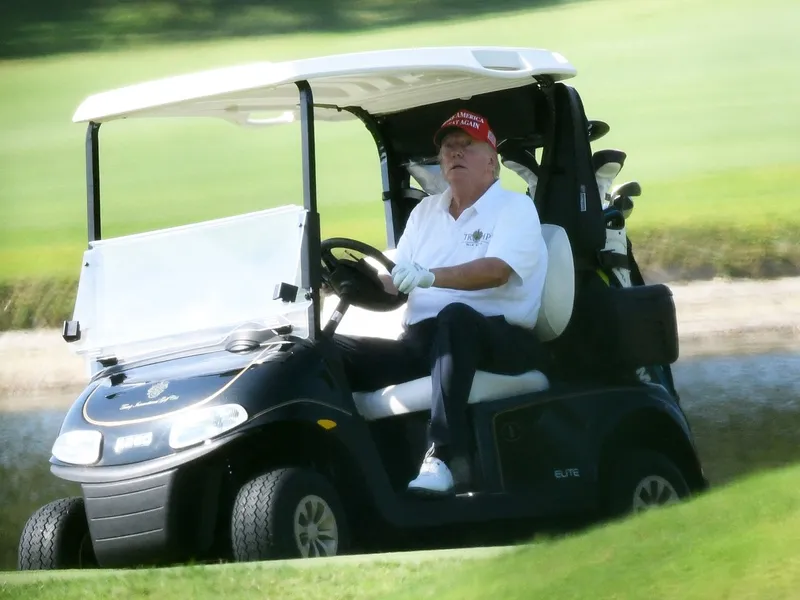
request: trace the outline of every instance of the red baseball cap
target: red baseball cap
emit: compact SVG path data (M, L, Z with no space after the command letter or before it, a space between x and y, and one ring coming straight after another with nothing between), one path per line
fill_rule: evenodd
M488 143L496 150L497 146L496 142L496 138L487 121L483 116L466 110L460 110L444 122L434 136L434 142L438 148L442 139L449 131L455 128L463 130L476 140Z

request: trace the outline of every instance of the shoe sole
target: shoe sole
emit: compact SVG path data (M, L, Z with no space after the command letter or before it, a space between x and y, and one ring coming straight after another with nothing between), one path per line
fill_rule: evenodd
M445 491L440 491L423 488L410 487L406 489L410 493L416 496L427 498L441 498L450 497L455 495L455 490L453 489Z

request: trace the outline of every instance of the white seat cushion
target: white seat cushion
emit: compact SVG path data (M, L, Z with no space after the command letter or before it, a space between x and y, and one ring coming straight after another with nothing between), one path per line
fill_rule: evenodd
M550 341L558 337L568 325L572 315L575 289L573 256L568 236L562 227L543 223L542 232L548 251L548 266L540 309L535 330L537 337L543 341ZM359 412L367 421L397 415L431 410L431 376L397 385L391 385L375 391L354 394L354 401ZM550 386L546 376L537 370L514 376L510 376L477 371L469 399L470 404L507 398L515 395L546 390ZM372 313L351 307L337 329L339 333L385 337L396 339L402 330L402 317L405 307L386 313ZM396 250L388 250L384 253L391 259Z
M431 410L432 378L427 376L408 382L390 386L371 392L355 392L353 396L358 412L367 420L371 420L423 411ZM546 390L550 384L545 375L538 371L532 371L519 375L513 376L496 374L478 370L475 375L468 403L472 404L506 398L521 394Z

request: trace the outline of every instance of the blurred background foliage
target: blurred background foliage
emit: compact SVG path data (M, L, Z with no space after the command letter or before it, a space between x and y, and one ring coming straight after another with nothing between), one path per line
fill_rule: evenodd
M103 50L143 43L186 41L200 39L272 35L287 33L340 32L378 26L390 26L429 21L478 17L485 14L567 4L571 0L505 0L499 3L479 0L151 0L6 0L0 3L0 58L21 58L68 52Z

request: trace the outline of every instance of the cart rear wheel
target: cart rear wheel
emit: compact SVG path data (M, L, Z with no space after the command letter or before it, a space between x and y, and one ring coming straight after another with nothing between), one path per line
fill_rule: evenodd
M690 496L690 489L678 467L665 455L648 449L638 448L630 448L618 453L616 459L607 470L610 476L607 482L605 504L610 517L618 517L630 514L638 514L656 508L671 505L682 501Z
M52 502L40 508L26 522L21 535L18 551L18 570L44 570L85 568L96 566L96 560L94 554L82 497L70 497Z
M261 475L246 483L237 494L233 507L231 529L234 558L238 561L251 561L290 558L310 558L343 554L349 543L349 530L344 509L335 489L322 475L311 470L296 468L281 468Z

